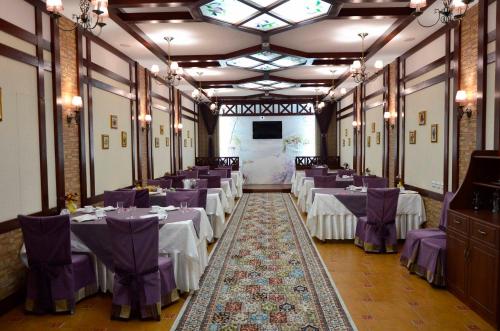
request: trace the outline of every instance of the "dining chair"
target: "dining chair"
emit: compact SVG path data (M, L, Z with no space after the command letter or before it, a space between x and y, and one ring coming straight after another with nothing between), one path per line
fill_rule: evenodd
M159 187L163 189L168 189L172 187L172 180L170 179L155 179L157 180L152 179L148 179L147 182L148 185L153 186Z
M111 206L116 207L118 201L119 202L123 202L123 207L128 208L134 205L136 192L135 190L131 190L123 191L118 190L116 191L104 191L104 206Z
M313 177L314 181L314 188L333 188L337 187L336 184L336 177L332 176L315 176Z
M220 176L210 175L200 175L199 178L202 179L206 179L207 181L207 187L210 188L221 188L221 178Z
M305 177L326 176L328 172L328 169L326 168L313 168L311 169L305 169Z

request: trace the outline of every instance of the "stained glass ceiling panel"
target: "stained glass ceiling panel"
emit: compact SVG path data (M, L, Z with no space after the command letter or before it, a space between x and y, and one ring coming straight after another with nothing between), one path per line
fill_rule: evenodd
M262 81L257 81L256 84L267 85L271 85L277 83L276 81L270 80L260 80Z
M233 24L236 24L241 22L255 14L258 11L254 8L236 0L214 0L200 7L200 11L204 16L221 21Z
M262 14L251 20L242 25L245 27L250 28L262 31L268 31L289 25L287 23L272 16L267 14Z
M250 0L254 3L261 7L267 7L276 2L278 1L276 0Z
M245 68L251 68L259 65L263 63L260 62L246 57L242 57L227 61L227 65L235 66Z
M331 6L330 4L321 0L291 0L286 2L272 10L272 13L288 21L297 23L317 17L323 15L327 14Z
M281 89L286 88L290 88L296 86L296 85L291 83L287 83L281 82L282 83L274 84L273 87L276 88Z
M261 87L262 86L254 83L246 83L238 85L238 87L248 89L256 89Z
M293 56L288 56L283 58L282 58L272 62L274 64L281 67L289 67L294 66L301 65L305 64L307 60L304 58L297 57Z
M277 57L281 56L280 54L268 51L261 51L263 52L256 53L251 56L253 57L263 61L272 61L272 60L277 58Z
M273 65L267 64L262 64L262 65L252 68L254 69L264 71L269 71L278 69L281 68Z
M271 86L263 86L258 89L268 91L272 90L276 90Z

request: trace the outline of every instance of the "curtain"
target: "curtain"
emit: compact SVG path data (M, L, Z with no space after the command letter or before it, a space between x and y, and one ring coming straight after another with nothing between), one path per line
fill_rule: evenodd
M200 112L207 130L208 136L208 157L214 157L215 155L214 151L215 151L213 143L214 140L213 137L216 127L218 120L218 115L213 115L209 108L209 105L204 103L199 105L199 112Z
M328 157L327 140L327 134L331 119L336 110L336 103L327 103L322 112L315 115L317 120L320 131L320 157L326 162Z

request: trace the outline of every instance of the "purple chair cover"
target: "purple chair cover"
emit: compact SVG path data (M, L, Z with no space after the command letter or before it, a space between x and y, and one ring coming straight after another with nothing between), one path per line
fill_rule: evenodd
M198 175L208 175L208 170L209 172L210 168L209 166L194 166L194 169L198 171Z
M151 204L150 203L149 189L138 189L140 190L135 190L135 197L133 206L137 207L138 208L150 208ZM131 191L131 189L121 189L117 191Z
M353 185L359 187L363 186L363 179L368 178L373 178L377 176L373 175L367 176L363 176L355 175L354 173L353 178Z
M191 179L197 179L198 177L198 170L188 170L186 171L178 171L178 173L176 174L181 175L186 177L184 178Z
M221 169L217 170L210 170L208 173L208 175L215 176L220 176L222 178L231 178L229 177L228 177L228 173L226 169Z
M199 189L204 189L208 188L208 180L206 179L197 179L195 187Z
M157 180L152 179L148 179L147 182L148 185L162 188L163 189L168 189L172 187L172 180L170 179L155 179Z
M202 208L206 210L206 209L208 190L207 188L198 188L194 189L179 189L175 192L198 192L198 196L197 205L188 205L188 207L195 208ZM167 207L170 204L166 204ZM168 200L167 203L169 202Z
M344 176L353 176L355 172L355 171L351 169L339 169L337 172L337 176L341 177Z
M218 167L214 169L217 170L226 170L227 172L227 177L224 178L231 178L232 168L230 167Z
M328 172L328 169L326 168L313 168L311 169L305 169L305 177L326 176Z
M136 311L140 312L140 317L160 320L163 288L166 287L170 292L175 291L175 282L172 277L161 278L162 274L174 274L172 260L165 258L159 259L158 253L159 237L159 227L158 218L140 219L117 219L109 217L106 220L110 235L115 273L114 278L112 309L112 318L127 319Z
M221 186L221 178L220 176L208 175L200 175L199 178L202 179L206 179L207 181L207 188L220 188Z
M111 206L116 207L118 201L119 202L123 202L124 207L127 208L134 205L136 192L135 190L131 190L121 191L117 190L119 191L104 191L104 206Z
M370 177L366 176L362 178L363 186L365 186L369 188L387 188L388 184L388 180L387 178L375 177Z
M437 286L446 286L446 238L439 238L435 237L433 238L426 238L421 240L420 249L416 263L415 273L424 278L430 283Z
M439 224L439 228L429 228L412 230L407 233L405 242L400 259L400 263L408 268L412 272L416 272L415 260L417 260L419 253L421 241L427 238L438 238L445 239L446 237L447 218L449 205L454 196L453 192L447 192L444 197Z
M312 179L314 179L314 187L317 188L335 188L336 186L336 177L332 176L316 176Z
M178 190L174 192L168 192L166 195L166 205L171 206L180 207L181 202L187 202L189 208L201 207L199 199L199 194L198 190ZM205 199L206 202L206 196Z
M49 217L31 217L19 215L18 217L22 230L29 266L27 281L27 289L25 307L26 311L38 313L51 312L73 312L76 302L85 297L98 292L93 263L87 254L71 254L70 227L69 215L64 215Z
M355 244L361 247L368 252L397 252L397 239L395 221L400 190L396 189L368 189L367 196L367 217L359 217L356 227Z
M170 187L177 188L182 188L184 187L183 180L187 178L186 177L185 175L180 175L176 176L165 176L161 179L170 179L172 182L172 186Z

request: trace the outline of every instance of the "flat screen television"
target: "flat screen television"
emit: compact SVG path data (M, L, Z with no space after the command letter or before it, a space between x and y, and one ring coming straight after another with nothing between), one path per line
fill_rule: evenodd
M282 121L253 121L253 139L282 139Z

